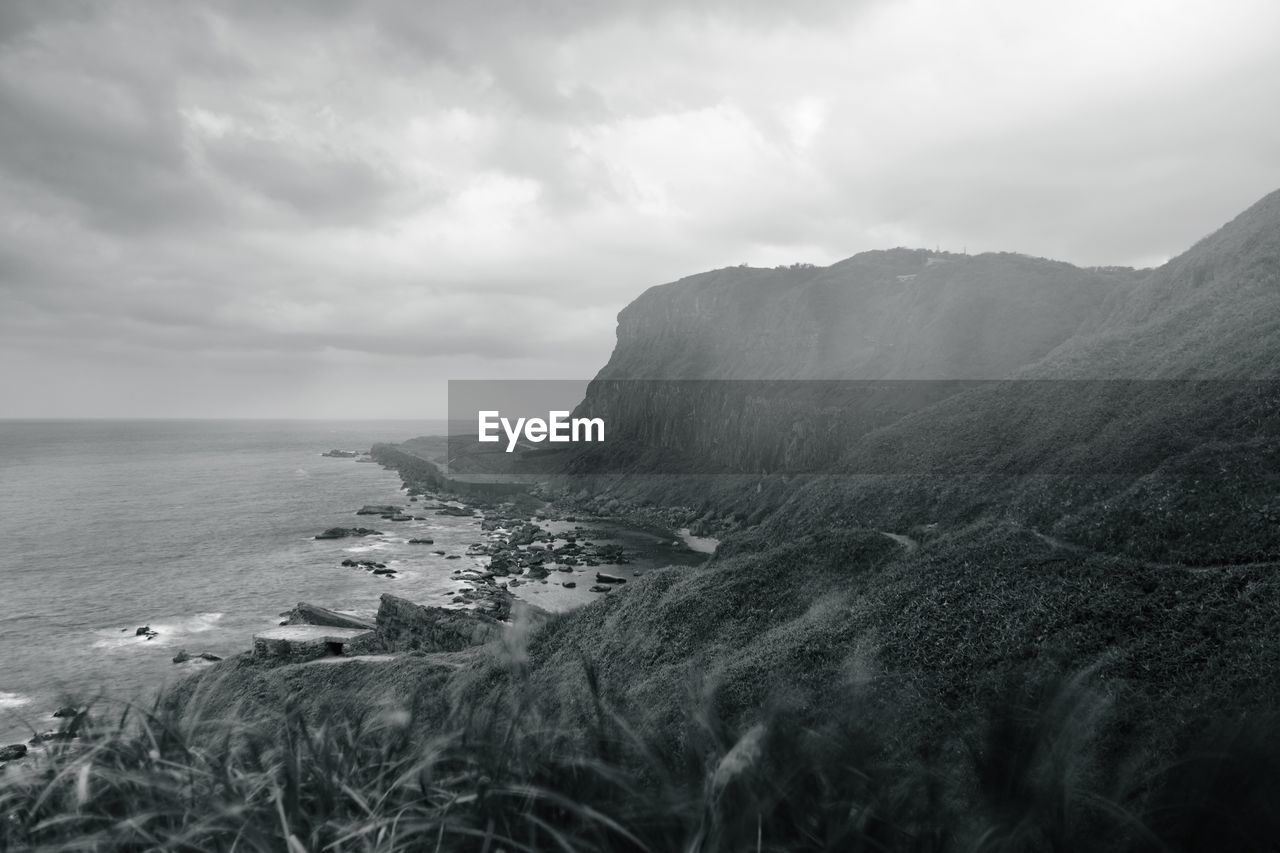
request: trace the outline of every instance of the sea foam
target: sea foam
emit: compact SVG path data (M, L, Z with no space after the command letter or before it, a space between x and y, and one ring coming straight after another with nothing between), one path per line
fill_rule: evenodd
M214 629L225 614L220 612L207 612L169 621L145 623L157 634L151 639L136 635L136 626L123 629L109 629L98 632L99 639L92 644L94 648L124 649L151 646L161 646L179 642L193 634L203 633Z
M21 707L31 703L31 698L17 693L0 691L0 709L7 709Z

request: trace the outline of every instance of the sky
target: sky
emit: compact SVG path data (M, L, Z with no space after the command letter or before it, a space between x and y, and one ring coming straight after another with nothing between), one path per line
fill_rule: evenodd
M446 379L590 377L609 358L617 312L649 286L730 264L830 263L861 251L895 246L1021 252L1084 264L1158 265L1280 185L1280 5L1270 0L1074 0L722 0L715 2L420 0L205 3L17 0L0 5L0 417L217 417L416 418L444 416Z

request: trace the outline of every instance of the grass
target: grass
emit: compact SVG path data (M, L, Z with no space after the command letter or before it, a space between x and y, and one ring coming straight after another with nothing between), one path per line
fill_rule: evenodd
M282 716L199 719L160 704L107 719L91 709L73 720L79 743L54 747L32 766L11 770L0 785L0 849L127 851L407 851L411 850L710 851L1016 851L1272 849L1280 834L1274 803L1280 791L1280 727L1272 717L1220 726L1154 775L1128 775L1131 755L1098 737L1112 708L1090 673L1021 679L972 726L954 732L953 742L919 745L908 754L895 739L893 710L867 681L846 684L840 713L813 716L799 696L777 696L749 719L731 720L717 711L716 687L693 683L676 725L655 726L646 710L621 704L592 665L583 662L583 689L565 696L531 688L524 649L510 649L502 661L515 688L500 703L455 705L444 724L417 719L412 711L290 706Z

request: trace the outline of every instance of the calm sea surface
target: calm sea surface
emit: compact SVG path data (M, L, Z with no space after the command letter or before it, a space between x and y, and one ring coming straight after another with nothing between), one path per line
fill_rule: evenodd
M175 665L170 660L179 649L228 655L248 649L253 632L278 624L279 614L302 600L336 607L375 610L380 593L389 590L421 602L444 601L459 585L449 574L470 559L448 562L404 541L411 536L431 536L439 549L458 554L479 537L471 520L430 515L430 521L399 523L352 515L364 503L405 503L398 476L376 465L319 456L327 448L366 449L373 443L444 431L444 422L0 421L0 743L11 742L30 727L50 729L49 714L67 694L137 698L199 663ZM310 537L327 527L361 523L389 534L373 540L316 541ZM390 580L338 565L357 552L391 563L401 574ZM134 635L145 624L160 632L152 641Z

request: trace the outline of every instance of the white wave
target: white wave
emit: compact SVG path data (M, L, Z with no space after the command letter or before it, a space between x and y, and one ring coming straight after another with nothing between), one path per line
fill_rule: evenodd
M168 621L146 623L156 635L151 638L136 635L136 627L128 627L123 630L111 629L98 632L99 639L92 644L94 648L112 648L116 649L170 645L184 640L194 634L204 633L214 629L225 614L220 612L208 612Z
M32 699L17 693L0 691L0 709L7 709L21 707L31 703Z
M351 546L343 549L345 553L364 553L374 551L386 550L391 547L391 543L379 541L374 543Z

